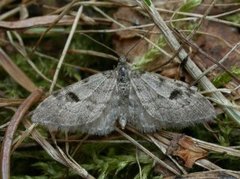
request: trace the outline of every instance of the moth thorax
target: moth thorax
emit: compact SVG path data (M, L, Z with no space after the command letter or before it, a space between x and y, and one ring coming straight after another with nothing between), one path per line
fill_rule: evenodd
M118 85L118 89L121 95L122 94L124 97L125 95L128 96L129 92L129 85L130 81L129 76L129 71L127 67L123 65L124 66L120 66L118 69L118 80L117 78Z
M118 82L121 83L125 83L129 81L129 73L128 75L129 71L126 66L123 65L119 67L118 70Z

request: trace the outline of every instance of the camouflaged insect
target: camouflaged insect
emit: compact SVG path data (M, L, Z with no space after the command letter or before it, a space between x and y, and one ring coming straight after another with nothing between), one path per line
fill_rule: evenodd
M215 117L215 113L214 108L210 102L198 92L195 87L190 87L185 83L167 78L155 73L143 72L132 70L126 61L126 57L120 57L118 65L116 69L97 74L64 88L59 92L55 93L44 100L35 110L32 117L32 121L46 126L52 129L58 129L70 131L78 130L90 134L105 135L113 131L116 125L120 125L124 129L126 124L130 124L142 132L153 132L163 128L180 128L191 125L195 123L202 123L210 120Z

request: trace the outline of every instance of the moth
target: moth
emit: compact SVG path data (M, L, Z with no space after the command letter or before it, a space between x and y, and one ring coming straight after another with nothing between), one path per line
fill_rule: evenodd
M123 130L127 124L130 124L141 132L153 132L165 128L182 128L197 123L202 123L211 120L215 117L215 111L213 105L203 96L199 93L195 87L189 87L189 85L183 82L167 78L155 73L145 72L132 69L128 64L125 57L120 57L117 67L115 69L96 74L62 89L58 92L54 93L44 100L33 112L32 121L46 126L54 130L61 130L72 131L79 130L84 133L96 135L106 135L113 131L116 125L120 125Z

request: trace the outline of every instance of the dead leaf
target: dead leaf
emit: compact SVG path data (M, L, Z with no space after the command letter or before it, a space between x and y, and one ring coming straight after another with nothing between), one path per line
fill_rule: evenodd
M237 28L227 25L219 23L207 21L206 21L202 24L201 29L205 34L203 35L198 36L197 43L201 49L218 61L222 59L232 47L229 47L225 42L232 45L233 46L240 41L240 38L239 33ZM226 68L230 69L231 67L236 66L240 67L240 58L238 53L234 52L232 52L228 57L223 64ZM204 57L200 54L196 54L201 58L194 58L196 63L203 67L203 68L207 68L214 64L212 62ZM221 67L214 71L217 72L222 72ZM206 35L206 34L210 34L211 35ZM220 39L224 39L224 41L222 40Z
M7 54L0 48L0 63L7 73L18 83L24 88L28 91L31 92L35 91L38 88L35 85L22 70L15 65Z
M126 7L122 7L117 10L117 11L113 16L115 20L126 27L132 26L145 24L149 21L136 11L135 11L131 8ZM129 38L136 37L136 31L132 30L122 30L124 31L120 31L116 32L116 33L120 40L121 39L125 39ZM116 29L123 28L120 26L113 22L112 29Z
M171 144L168 150L168 153L179 157L184 160L185 164L186 167L191 168L192 168L193 164L199 159L204 158L208 153L207 151L197 146L194 142L190 137L184 136L181 135L181 136L176 139L175 138L172 142L171 140Z
M129 59L133 59L137 56L141 56L147 51L148 47L148 43L144 40L137 36L137 31L133 30L124 30L117 32L113 39L113 44L115 45L115 49L118 53L119 54L127 54L129 51L128 57ZM130 8L124 7L123 8L119 8L115 14L113 15L114 19L126 27L145 24L147 23L147 21L142 15ZM112 29L117 29L121 28L120 26L114 23L112 26ZM130 48L137 44L133 49Z
M23 20L13 21L0 21L0 28L9 29L13 30L14 29L19 29L30 28L40 26L48 26L52 24L58 17L57 15L49 15L47 16L43 16L35 17ZM75 18L74 16L63 16L61 20L56 24L59 25L71 25L73 22Z

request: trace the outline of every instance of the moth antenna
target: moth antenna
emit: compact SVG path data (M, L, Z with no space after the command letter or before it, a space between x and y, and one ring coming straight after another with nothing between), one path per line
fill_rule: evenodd
M148 30L145 34L145 35L138 34L136 35L142 37L129 49L125 55L127 58L128 55L131 51L132 50L138 45L140 44L141 40L145 38L150 32L153 28L154 26Z
M86 34L82 33L81 34L85 36L86 36L86 37L100 45L114 53L119 59L119 54L113 49L98 41L94 39L90 36Z
M139 41L143 39L143 36L141 36L140 40L135 43L127 52L125 56L127 57L131 50L132 50L141 42Z

